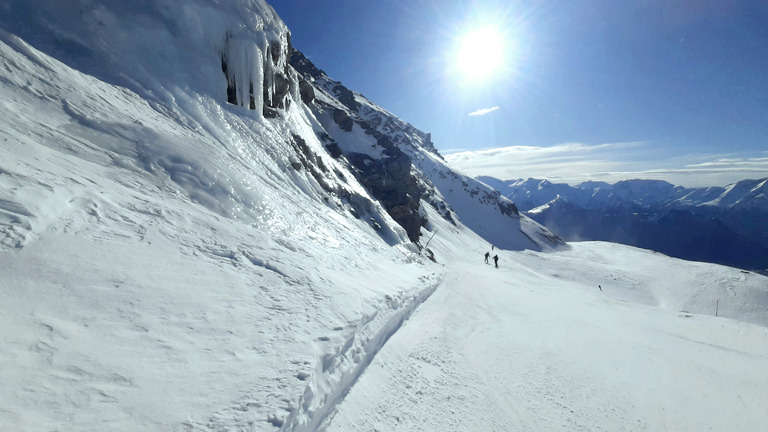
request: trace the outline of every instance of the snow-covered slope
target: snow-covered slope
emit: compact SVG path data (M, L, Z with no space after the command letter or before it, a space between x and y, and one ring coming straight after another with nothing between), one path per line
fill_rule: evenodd
M287 29L266 3L256 0L209 1L15 0L0 3L0 363L0 430L152 431L301 431L322 430L377 355L410 316L458 269L468 278L467 256L480 260L489 243L464 225L475 205L472 194L489 202L476 212L504 224L491 227L483 234L520 251L498 251L502 268L518 261L551 288L551 294L566 293L587 275L562 276L595 257L584 251L570 250L488 188L447 170L423 139L418 149L399 142L388 151L405 153L412 162L383 169L406 169L418 188L417 214L426 220L438 264L420 256L407 231L373 192L382 192L349 158L334 151L332 141L352 154L371 146L371 161L383 159L355 118L352 136L324 129L328 122L302 102L308 91L288 62L290 47ZM733 269L706 266L698 288L671 295L669 285L640 300L651 308L671 311L679 304L690 304L692 313L707 312L711 297L730 287L735 293L719 305L736 326L765 319L763 280L749 275L735 282ZM625 259L601 264L619 276ZM646 291L653 280L639 279L628 286ZM721 322L701 320L701 331L710 331ZM458 310L477 299L456 298ZM410 129L401 121L389 137ZM635 253L631 261L642 261L647 254ZM586 307L579 296L573 310Z
M263 2L141 2L82 2L64 7L58 2L4 2L0 47L0 305L1 430L148 430L273 429L282 425L307 424L323 414L403 318L433 290L440 277L424 265L402 229L343 165L330 157L315 136L313 116L298 103L277 107L279 119L264 119L261 111L226 103L228 80L221 67L225 50L230 70L261 71L264 83L281 73L275 65L285 60L287 30ZM12 27L89 75L56 60L7 30ZM46 34L34 33L46 25Z
M328 133L326 144L338 149L364 177L374 175L382 178L383 187L376 184L372 187L381 189L380 193L374 192L395 217L404 226L411 226L411 240L415 239L420 216L425 213L419 209L418 202L422 201L435 209L447 220L453 220L457 216L461 222L492 244L508 249L549 250L566 247L560 239L518 211L514 203L483 183L449 168L432 144L430 134L422 132L329 77L298 51L294 51L291 62L303 77L302 95ZM395 163L402 168L395 172L385 168ZM392 198L393 185L399 185L399 194ZM403 216L401 208L409 202L410 206ZM402 214L399 219L394 212ZM392 205L386 204L392 199Z
M768 395L768 333L765 327L714 317L719 304L722 317L724 301L741 310L750 309L749 302L766 300L766 277L713 265L689 263L612 243L575 243L572 250L547 254L531 252L503 252L499 270L478 261L456 260L455 271L379 353L334 415L328 431L370 430L403 431L415 430L530 431L755 431L768 421L768 410L763 402ZM747 313L765 325L765 306Z

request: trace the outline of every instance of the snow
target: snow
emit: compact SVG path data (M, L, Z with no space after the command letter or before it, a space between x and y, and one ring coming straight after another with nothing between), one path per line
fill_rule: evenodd
M352 130L348 133L343 133L340 127L333 120L330 116L320 119L324 128L331 136L336 137L336 142L342 151L347 152L353 152L363 154L377 160L388 157L384 153L384 148L378 145L375 138L368 134L356 123L352 125Z
M298 132L331 168L324 181L366 197L367 191L333 173L347 170L319 152L323 148L311 132L311 121L296 104L284 123L272 123L203 97L180 93L173 103L161 104L68 68L12 35L4 34L0 48L4 78L0 84L0 270L0 339L2 430L99 430L247 428L271 429L290 418L304 421L330 403L405 314L433 290L439 277L419 260L404 233L375 202L369 209L382 223L379 232L349 214L349 205L324 191L309 173L293 170L287 138Z
M427 260L342 164L329 157L315 133L320 124L292 93L293 103L275 119L264 119L259 112L227 104L219 56L228 30L241 39L236 69L267 81L271 69L284 67L284 58L264 57L270 42L282 43L286 28L263 1L207 2L139 1L147 10L123 2L80 0L79 8L57 7L57 2L34 1L46 19L29 25L31 30L48 30L34 46L7 30L7 19L33 13L24 0L0 6L6 17L0 35L0 414L0 430L40 431L231 430L246 431L379 430L750 430L768 420L765 404L768 386L768 278L730 268L677 260L647 251L605 243L578 243L553 250L499 250L499 270L481 262L489 244L460 222L453 226L424 204L437 263ZM90 60L58 55L66 64L38 49L51 34L92 50ZM294 167L298 156L288 141L298 136L329 170L315 174ZM538 229L529 219L515 219L509 242L521 246L520 233ZM367 213L357 218L340 190L368 202ZM467 178L456 175L441 187L459 185ZM463 216L471 213L470 203L456 202ZM118 20L119 13L139 15L140 19ZM66 27L82 19L91 27ZM93 31L108 22L112 32Z
M512 250L532 249L539 250L551 250L569 247L554 240L551 233L524 215L518 213L514 203L490 187L475 179L451 170L434 155L422 150L414 159L414 164L429 178L461 220L464 225L483 238L499 247Z
M480 431L531 430L596 431L696 430L749 431L768 420L768 410L762 402L768 396L766 306L756 316L761 326L740 321L743 304L734 297L765 304L766 278L716 266L694 264L619 245L596 243L575 243L572 250L552 253L499 251L500 269L483 263L480 250L470 260L456 256L440 288L388 342L340 406L327 431L366 430L471 430ZM706 302L686 304L677 288L687 289L701 285ZM715 297L729 303L731 319L715 318ZM699 312L679 312L680 305Z

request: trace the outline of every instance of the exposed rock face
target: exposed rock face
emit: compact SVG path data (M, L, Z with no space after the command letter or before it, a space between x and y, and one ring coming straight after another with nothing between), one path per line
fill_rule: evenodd
M338 124L341 129L347 132L351 132L353 127L354 122L347 112L347 111L341 109L335 108L337 109L333 109L333 120Z
M411 158L397 147L388 142L387 138L382 135L377 138L377 143L384 147L383 158L374 158L364 153L348 152L345 155L350 164L354 167L359 181L378 199L393 219L405 229L411 241L415 242L419 240L421 227L425 225L427 221L419 212L420 203L423 193L416 178L412 172L413 168ZM341 130L352 131L353 120L348 115L336 115L342 110L334 110L334 120L339 119L338 123Z
M421 193L416 178L411 173L411 160L407 155L395 147L384 152L388 157L381 159L375 159L366 154L358 153L347 153L346 158L355 168L360 182L377 198L392 217L396 221L407 231L410 240L415 242L419 240L420 229L426 222L419 212Z
M315 95L314 88L305 80L300 80L300 95L303 103L308 105L312 103L315 99Z
M394 220L405 229L409 238L415 242L419 239L422 227L427 225L427 211L420 206L426 203L446 220L455 224L457 219L491 243L510 249L544 249L566 247L563 241L520 213L514 203L496 191L476 180L457 173L450 169L435 148L430 134L419 130L332 79L315 66L298 51L294 50L291 56L291 64L298 73L301 87L312 87L313 91L302 90L302 99L312 111L324 129L318 136L334 158L344 156L358 179L383 206Z
M337 157L343 154L352 167L358 179L383 206L394 220L405 229L410 240L415 242L419 240L421 229L428 222L419 211L421 200L426 188L424 181L419 181L415 175L411 158L394 144L389 136L379 131L374 124L360 117L357 112L363 107L355 98L355 94L339 83L335 83L332 89L335 99L342 104L336 106L330 100L318 100L312 82L316 76L325 75L298 51L294 50L291 63L301 76L302 100L313 108L319 117L329 116L339 129L345 132L352 132L355 125L361 128L381 150L381 157L374 157L362 150L358 152L351 148L343 149L329 136L320 138L326 142L326 147L333 156Z

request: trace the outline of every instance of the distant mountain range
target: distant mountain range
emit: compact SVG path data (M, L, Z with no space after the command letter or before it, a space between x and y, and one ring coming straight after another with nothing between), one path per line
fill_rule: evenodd
M744 269L764 272L768 267L768 179L746 180L723 187L687 188L656 180L629 180L611 184L600 182L587 182L574 186L536 179L502 180L491 177L477 177L483 182L496 189L516 203L520 210L567 241L592 240L610 241L653 250L678 258L723 264Z

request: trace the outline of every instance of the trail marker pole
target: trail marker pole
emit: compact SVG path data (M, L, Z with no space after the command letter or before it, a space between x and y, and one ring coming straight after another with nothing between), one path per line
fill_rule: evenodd
M427 249L427 247L429 243L434 237L438 231L437 229L429 239L425 245L422 249L422 250ZM421 252L420 250L420 254L421 256Z

